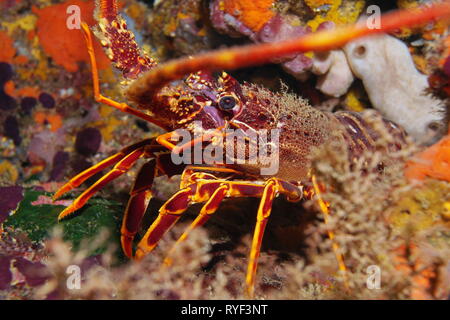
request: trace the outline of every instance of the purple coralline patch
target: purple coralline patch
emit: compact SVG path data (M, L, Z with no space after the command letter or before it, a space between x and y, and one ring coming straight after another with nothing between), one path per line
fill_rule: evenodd
M5 119L4 126L4 135L12 139L17 147L20 144L22 140L20 136L19 124L15 116L9 116Z
M265 24L255 36L255 38L258 42L267 43L279 42L298 37L311 33L311 29L308 27L300 26L293 22L295 17L287 15L283 15L277 14ZM282 63L282 67L289 73L298 79L303 80L312 66L313 62L311 59L302 54L294 54L272 61L276 63Z
M443 66L443 71L449 78L450 76L450 54L446 59Z
M62 151L58 151L55 155L53 159L53 165L49 181L60 181L65 178L64 177L65 170L67 165L69 161L69 153Z
M45 265L40 262L33 262L23 258L17 257L14 262L14 265L20 272L25 278L27 284L32 287L38 286L44 284L49 277L47 269Z
M11 211L16 209L18 205L23 198L24 197L23 192L23 188L19 186L9 186L7 187L0 187L0 223L2 223L9 215Z
M160 289L155 292L158 297L165 300L180 300L180 298L181 298L179 294L172 290L166 289Z
M45 130L34 135L31 140L29 145L28 150L29 157L33 158L37 157L44 160L48 164L53 164L53 160L56 153L67 143L64 135L57 132L53 132L49 130Z
M102 138L100 131L97 128L89 127L80 131L79 131L76 137L75 148L78 153L85 156L90 156L96 153L100 146Z
M0 256L0 290L4 290L9 289L12 278L12 274L10 270L10 262L11 258L7 256L1 255Z
M39 100L43 106L44 107L48 109L54 108L55 104L55 100L54 99L50 94L46 93L41 93L39 96Z
M4 90L4 86L6 82L10 80L13 76L13 70L10 64L2 62L0 62L0 109L3 110L11 110L15 108L16 108L17 104L14 98L6 94Z
M30 115L32 110L34 109L37 104L37 100L33 97L26 97L22 99L21 104L21 108L24 113L28 115Z
M91 268L96 266L100 266L104 265L102 263L101 256L99 255L94 255L96 256L91 256L84 259L80 265L81 272L82 274L86 274Z
M228 35L232 37L241 37L245 35L252 37L253 33L250 29L246 27L235 18L224 11L220 9L220 0L215 0L210 3L210 19L212 24L216 30L220 32Z

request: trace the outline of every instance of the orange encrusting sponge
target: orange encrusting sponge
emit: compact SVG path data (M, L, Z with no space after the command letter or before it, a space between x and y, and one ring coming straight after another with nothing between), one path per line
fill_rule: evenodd
M233 16L244 23L247 27L256 32L260 30L264 24L268 22L276 13L270 9L275 1L273 0L255 0L251 1L247 0L223 0L222 3L224 11Z
M405 176L411 180L422 180L426 177L449 181L450 183L450 129L449 133L437 143L429 147L414 157L414 159L408 162L405 171Z
M64 67L67 71L72 72L78 71L78 62L89 62L89 58L83 36L81 30L77 29L68 29L67 24L68 15L66 12L68 5L75 5L80 8L81 20L87 22L90 26L96 23L93 17L94 5L94 1L87 2L79 0L71 0L62 3L53 5L40 9L33 6L32 11L38 16L37 27L37 34L40 44L47 55L51 56L55 63ZM95 45L97 60L100 69L105 69L111 64L96 40Z

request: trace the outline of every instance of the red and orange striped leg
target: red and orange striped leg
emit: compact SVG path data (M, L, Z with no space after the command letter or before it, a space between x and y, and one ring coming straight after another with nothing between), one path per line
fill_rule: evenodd
M258 260L260 253L261 246L264 233L272 208L272 204L275 197L279 194L285 194L288 200L294 202L302 199L302 192L301 188L285 181L275 178L271 178L265 183L257 214L257 219L252 242L249 259L246 278L246 293L249 298L254 298L254 289Z
M151 189L155 178L157 174L156 159L151 159L140 168L130 193L130 197L126 209L121 228L121 243L124 254L129 258L133 257L132 247L133 239L138 231L143 217L147 209L149 203L152 197L152 193Z
M187 149L193 148L195 146L202 143L204 141L206 141L213 137L222 137L227 136L221 131L224 127L219 127L215 129L208 131L184 144L180 146L175 144L170 140L177 136L177 132L173 131L165 133L157 137L157 142L170 150L176 154L178 154Z
M83 192L79 197L75 199L73 203L62 211L58 217L59 221L60 220L66 217L71 213L77 210L83 206L94 194L108 183L121 175L129 170L133 165L145 152L144 146L133 151L126 156L115 165L113 169L101 178L95 183L90 187Z
M85 181L99 172L108 167L115 164L121 160L133 151L144 146L151 144L155 139L146 139L130 146L124 148L117 153L107 158L83 171L71 179L56 192L53 197L53 201L57 199L69 191L81 185Z
M260 254L260 250L265 229L269 217L271 212L273 199L275 198L276 192L276 182L273 180L269 180L265 186L258 210L257 215L257 220L253 236L249 260L247 269L246 282L246 293L249 298L254 298L254 287L257 268L258 259Z
M132 245L134 238L140 227L142 220L152 196L152 192L151 189L153 184L154 178L160 175L165 175L170 176L180 173L180 166L174 164L166 154L158 154L155 158L150 160L141 167L138 173L130 193L130 198L127 205L121 229L121 240L122 248L126 256L132 258L133 254L132 249Z
M201 179L187 186L179 191L166 202L161 208L158 216L139 243L136 255L136 259L140 259L153 250L159 241L168 230L172 227L185 211L191 203L198 203L206 201L213 196L216 190L223 185L225 185L232 189L227 196L233 196L237 197L244 196L252 196L257 197L261 195L263 186L245 182L232 182L225 180L218 180L210 174L206 174L205 178ZM194 174L201 174L199 171ZM216 197L220 196L217 193Z
M135 259L139 260L152 251L162 237L178 220L188 207L195 192L195 185L191 185L179 191L175 194L160 208L158 216L139 243L136 253Z
M195 228L204 224L218 208L222 200L226 197L262 197L258 211L256 228L254 234L250 256L246 280L247 284L247 292L249 296L253 296L254 290L254 281L256 273L257 264L264 231L270 213L273 200L278 194L285 194L289 201L299 201L303 197L302 188L285 181L274 178L268 180L265 185L250 182L240 181L216 180L211 179L200 179L186 188L181 190L165 203L161 209L158 217L153 223L142 240L140 241L136 255L136 259L140 259L154 249L161 238L176 222L191 203L208 201L203 207L199 215L178 240L176 244L186 239L189 233ZM164 260L167 265L171 264L170 255ZM169 251L172 253L174 248Z
M335 233L331 230L327 230L328 236L332 243L332 247L336 258L338 263L339 270L341 271L344 281L344 287L348 290L347 270L342 253L341 254L340 248L338 244L335 240ZM321 210L324 216L324 221L327 225L329 221L329 205L323 200L322 196L322 192L315 175L312 175L311 179L313 184L314 190L315 195L316 193L318 203Z
M200 195L196 195L192 198L201 197L202 189L210 189L215 188L210 199L206 202L197 218L191 224L176 242L169 252L164 262L167 267L172 264L171 256L178 244L185 240L192 230L205 224L218 208L222 200L226 197L237 197L250 196L261 197L261 202L258 210L257 219L248 266L246 282L247 284L247 293L249 297L253 297L254 291L254 284L257 267L257 263L265 227L267 223L271 210L273 200L277 195L281 193L286 195L289 201L299 201L303 197L301 188L282 180L275 179L271 179L264 185L248 182L219 180L213 181L198 181L197 186L197 191Z
M204 205L201 210L199 214L196 218L184 232L169 251L164 261L164 265L169 266L172 264L172 259L170 258L178 245L185 240L192 231L196 228L203 226L216 211L219 207L222 201L226 196L229 188L226 184L222 184L215 190L210 198Z
M223 168L219 167L195 166L188 166L183 172L181 177L180 188L183 188L189 185L193 184L198 180L202 179L213 180L232 180L236 176L243 175L243 173L236 170L224 167ZM219 178L216 175L218 174L226 175Z
M145 113L131 107L124 103L120 103L113 100L109 98L103 96L100 92L98 69L93 45L92 34L87 24L83 22L81 26L83 31L83 35L84 35L90 60L92 71L93 82L94 92L94 97L97 102L106 104L119 110L123 112L131 114L136 116L144 120L154 124L164 129L168 129L165 125Z

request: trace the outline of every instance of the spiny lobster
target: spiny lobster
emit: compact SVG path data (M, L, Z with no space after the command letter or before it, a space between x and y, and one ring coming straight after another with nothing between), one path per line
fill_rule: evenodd
M126 96L138 109L105 97L101 94L91 31L84 22L82 27L91 61L95 100L157 125L168 132L157 137L146 139L125 148L74 177L56 192L54 199L75 188L100 171L114 164L114 168L86 190L58 216L61 220L86 204L90 197L109 182L126 172L141 158L149 159L139 170L131 190L121 230L121 242L123 250L128 257L133 257L133 242L152 195L151 188L155 177L162 175L171 176L182 173L180 190L161 207L158 216L138 244L134 257L140 259L153 250L166 231L173 226L187 208L194 203L204 203L200 213L176 243L183 241L193 229L203 225L215 212L224 198L241 197L261 197L251 248L246 279L248 296L253 297L257 263L264 231L270 214L273 199L282 193L290 201L300 201L304 196L311 197L316 194L323 213L328 215L328 206L320 197L321 187L310 170L310 154L312 149L325 143L334 137L347 146L351 158L358 158L364 150L372 148L377 137L370 125L357 114L348 112L330 113L322 112L309 106L301 100L294 100L298 105L286 106L281 96L250 84L240 84L225 72L216 79L211 72L267 63L273 58L297 52L324 51L337 48L358 37L422 23L445 16L450 16L450 3L444 3L419 10L393 12L383 16L381 29L368 29L363 23L315 33L280 43L252 45L206 53L190 58L179 59L160 65L139 48L125 21L118 13L117 0L101 0L96 2L98 26L95 32L110 59L130 84L126 90ZM183 145L176 145L178 129L186 129L193 133L213 132L212 136L224 136L229 128L241 129L245 132L263 129L280 129L279 148L279 171L271 176L263 176L257 172L262 164L224 164L212 166L203 163L196 165L174 164L170 153L179 154L194 146L203 145L206 138L194 139ZM403 139L403 131L391 122L385 121L389 130ZM343 259L335 249L340 269L346 271Z

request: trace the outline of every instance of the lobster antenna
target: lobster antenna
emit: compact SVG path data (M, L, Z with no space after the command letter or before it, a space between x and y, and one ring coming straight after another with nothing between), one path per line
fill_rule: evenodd
M404 27L422 24L437 19L450 17L450 0L431 6L405 10L400 10L385 14L381 18L381 24L380 28L369 29L364 21L355 24L308 34L298 38L276 43L257 44L213 51L191 57L180 58L158 66L146 72L138 79L131 84L127 91L128 98L139 103L144 103L151 100L154 94L162 87L172 81L180 79L191 73L201 70L219 71L259 65L270 62L273 58L301 52L316 51L326 51L340 47L357 38L392 31Z
M97 14L99 18L103 18L109 21L110 22L116 18L118 14L118 5L116 0L96 0L96 8L98 8L98 10Z

